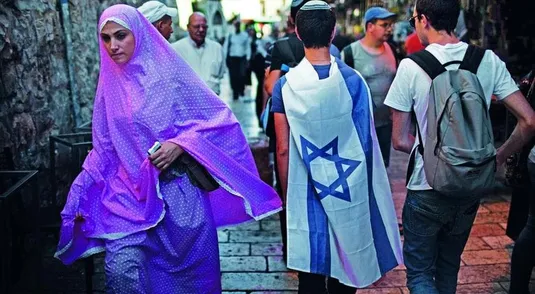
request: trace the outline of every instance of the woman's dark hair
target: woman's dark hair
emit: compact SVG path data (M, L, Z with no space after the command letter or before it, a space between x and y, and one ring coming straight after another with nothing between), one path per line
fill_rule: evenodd
M449 34L453 33L457 23L460 12L460 5L459 0L416 0L416 10L420 18L422 14L429 20L430 24L434 29L438 31L445 30Z
M331 10L301 10L297 13L296 22L296 28L300 38L303 43L305 48L316 48L329 47L331 40L332 34L336 24L336 18L334 12Z

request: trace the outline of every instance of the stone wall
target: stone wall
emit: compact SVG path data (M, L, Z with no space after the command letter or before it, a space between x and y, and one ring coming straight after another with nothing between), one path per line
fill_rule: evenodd
M16 169L43 168L48 167L48 137L52 134L69 132L74 128L73 107L71 97L61 7L60 0L0 0L0 151L12 153ZM81 121L90 121L92 105L98 74L99 59L96 27L99 15L105 8L117 3L125 3L138 6L143 0L102 0L98 1L70 0L69 4L74 58L73 63Z
M55 6L55 1L29 1L0 2L0 150L9 149L13 155L16 167L21 168L39 167L46 158L44 151L48 143L47 138L53 129L64 130L72 125L72 119L65 113L70 113L69 106L69 91L60 18Z

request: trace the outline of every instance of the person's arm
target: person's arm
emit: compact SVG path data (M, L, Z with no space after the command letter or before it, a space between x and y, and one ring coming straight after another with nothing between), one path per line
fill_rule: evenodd
M218 61L218 67L217 75L216 77L220 80L224 77L225 71L225 64L224 51L223 47L221 47L218 49L218 53L219 53L216 60Z
M393 148L399 151L410 153L415 142L415 138L412 134L411 129L412 124L413 98L413 91L410 90L413 71L409 68L408 61L403 60L400 64L397 72L385 100L385 104L391 108L392 118L393 123L392 130L392 138Z
M221 80L223 79L226 68L223 50L223 48L218 42L213 44L217 46L214 50L213 60L210 71L210 75L209 79L212 83L211 82L211 86L216 94L220 96L221 90Z
M285 202L287 189L288 166L289 154L289 125L286 117L282 94L282 88L285 82L284 77L277 82L273 88L273 93L272 98L271 109L266 109L266 111L270 111L274 114L273 117L274 121L275 145L276 149L275 154L277 162L277 170L282 190L283 202Z
M535 132L535 114L529 103L519 89L516 83L512 78L504 62L495 54L491 51L487 50L486 55L490 54L490 58L495 67L496 74L494 83L495 87L493 93L496 97L498 101L504 103L505 107L516 117L517 121L515 128L510 136L503 145L498 148L496 158L498 166L503 164L508 157L515 152L519 151L533 136Z
M172 140L167 141L162 143L160 149L156 151L156 152L149 156L151 163L159 169L162 170L166 170L184 151L181 146Z
M267 76L265 80L265 84L264 87L268 96L271 96L273 91L273 88L275 84L280 77L281 73L281 72L280 68L279 70L271 70Z
M288 122L285 113L274 113L274 122L276 137L276 150L277 162L278 174L282 190L282 194L283 204L287 203L286 202L286 198L288 185L288 177L289 155L289 137L290 135Z
M517 118L517 124L510 136L503 145L498 148L497 153L497 164L500 165L504 163L507 157L508 157L515 152L519 151L524 145L528 143L535 133L535 112L520 91L516 91L501 100L509 111Z
M394 149L402 152L410 154L410 153L415 142L415 137L411 134L412 119L411 112L405 112L397 110L392 108L391 110L393 123L392 130L392 143Z

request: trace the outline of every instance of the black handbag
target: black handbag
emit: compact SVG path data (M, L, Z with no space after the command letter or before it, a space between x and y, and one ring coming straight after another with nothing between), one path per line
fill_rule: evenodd
M182 166L191 183L195 186L205 191L210 192L216 190L219 186L219 185L208 171L189 154L185 152L179 156L176 161Z
M186 174L193 185L205 191L210 192L219 188L219 184L215 180L208 171L189 154L187 152L183 152L164 172L160 174L160 179L167 182ZM153 154L162 147L159 142L155 142L153 146L146 152L150 155Z
M529 177L527 166L527 159L528 157L525 153L527 152L516 152L511 155L506 159L505 166L505 185L512 188L518 188L522 187L528 183Z

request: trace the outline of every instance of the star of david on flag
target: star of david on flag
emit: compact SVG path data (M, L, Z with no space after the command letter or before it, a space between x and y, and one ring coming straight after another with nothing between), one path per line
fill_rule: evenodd
M361 161L354 160L340 157L338 150L338 137L335 137L333 140L323 147L318 147L300 135L303 160L309 172L310 179L316 190L321 200L330 195L337 198L350 202L351 198L350 192L347 179L354 171L360 165ZM311 169L311 162L318 158L321 158L334 163L339 177L328 186L321 183L312 178Z

